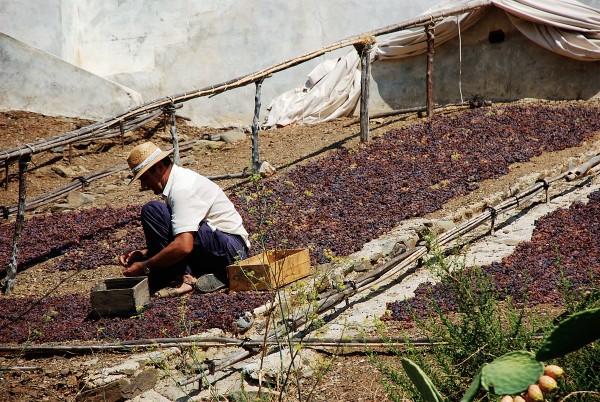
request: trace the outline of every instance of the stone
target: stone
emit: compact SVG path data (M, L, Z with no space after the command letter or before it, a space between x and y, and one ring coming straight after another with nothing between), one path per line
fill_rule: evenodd
M353 268L354 272L364 272L369 271L372 267L371 261L370 261L366 259L362 259L353 263Z
M268 177L272 175L276 172L276 169L270 164L266 161L263 161L259 169L259 174L263 177Z
M221 141L225 142L227 144L233 144L242 141L246 139L246 134L241 130L231 130L221 134Z
M129 376L133 375L136 371L140 369L140 365L139 362L135 361L128 360L119 365L102 369L101 372L103 375L122 374Z
M283 377L287 374L289 368L293 361L294 367L302 378L308 378L313 375L314 371L311 367L320 364L320 358L317 352L307 349L300 350L293 360L288 349L283 350L283 351L271 354L265 357L262 362L262 370L260 361L256 361L245 365L242 369L243 373L253 379L258 380L261 373L262 379L272 384L276 384L281 381Z
M144 366L165 367L174 366L179 359L178 359L181 355L181 350L176 347L171 347L155 351L139 354L132 357L133 360Z
M150 369L141 372L133 378L127 378L124 376L113 381L107 382L103 385L94 387L93 383L87 383L85 388L89 388L79 394L76 400L79 401L107 401L105 400L116 401L129 400L153 388L157 382L159 375L158 370Z
M79 175L74 171L74 169L73 168L65 166L59 165L53 165L51 168L53 172L54 172L60 176L66 178L75 177Z
M254 323L254 319L251 313L247 312L245 312L243 316L239 317L235 324L237 329L239 333L243 333L247 331L251 328Z
M75 209L76 209L76 207L70 204L66 203L61 203L57 204L54 204L51 208L52 213L61 213L67 211L71 211Z
M90 204L95 201L95 197L91 194L83 193L79 191L75 191L68 194L67 199L67 203L76 208L77 208L86 204Z
M202 140L198 140L194 146L193 151L215 150L223 149L222 148L226 145L224 142L220 141Z
M189 156L189 155L180 159L180 163L178 164L181 166L188 166L196 164L196 160L193 156Z

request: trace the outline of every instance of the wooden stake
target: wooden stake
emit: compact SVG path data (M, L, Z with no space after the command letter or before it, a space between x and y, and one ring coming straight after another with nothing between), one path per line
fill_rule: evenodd
M432 22L427 24L425 29L427 38L427 62L426 85L426 90L427 98L426 103L427 111L427 115L430 119L433 114L433 62L434 48L435 36L434 32L435 28L435 24Z
M255 105L253 121L252 130L252 169L254 174L259 173L260 166L259 151L258 141L259 123L259 118L261 103L261 89L264 78L262 78L255 82L256 87L255 98Z
M369 142L370 138L369 125L369 113L368 109L370 76L370 54L374 41L374 37L368 37L364 43L354 45L361 58L361 89L360 112L360 134L361 142Z
M124 149L124 137L125 133L123 121L121 121L123 120L119 121L119 129L121 134L120 139L121 144L121 148Z
M176 123L175 114L176 106L172 103L165 108L169 115L170 127L170 134L171 134L174 151L173 156L174 154L174 162L177 166L180 164L179 145L178 136L176 127Z
M4 188L6 190L8 190L9 176L9 165L8 161L5 161L5 171Z
M19 201L17 217L16 218L13 239L12 253L10 263L7 269L6 277L3 279L2 284L4 294L12 295L17 271L18 241L20 240L24 219L26 196L26 174L29 162L31 161L31 155L27 155L26 157L19 159Z

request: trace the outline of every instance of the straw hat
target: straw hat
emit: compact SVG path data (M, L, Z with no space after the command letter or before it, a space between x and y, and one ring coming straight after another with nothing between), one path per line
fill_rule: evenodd
M163 151L152 142L145 142L132 149L127 159L127 162L131 170L134 175L129 184L140 177L144 173L155 164L163 159L174 151L174 149Z

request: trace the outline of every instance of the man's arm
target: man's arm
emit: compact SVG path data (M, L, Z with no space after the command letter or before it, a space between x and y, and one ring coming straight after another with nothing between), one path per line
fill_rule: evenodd
M174 240L156 255L145 261L134 262L130 267L122 273L126 276L141 276L146 275L145 268L146 266L149 271L158 271L166 267L174 264L182 260L190 254L193 250L194 234L193 232L184 232L177 235Z

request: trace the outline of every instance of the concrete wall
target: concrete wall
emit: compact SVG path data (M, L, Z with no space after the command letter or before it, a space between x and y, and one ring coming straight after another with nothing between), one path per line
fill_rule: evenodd
M433 79L434 102L441 105L461 102L461 88L464 101L468 101L471 95L480 94L485 98L496 101L514 100L527 97L547 99L588 99L600 93L600 62L582 62L558 55L532 42L521 34L511 23L503 10L491 8L480 22L462 34L462 63L458 37L435 48ZM408 59L393 61L378 61L372 65L372 81L370 91L370 110L384 111L426 105L426 54ZM504 35L504 42L490 43L490 32L501 31Z
M219 83L254 72L345 38L412 18L439 1L383 0L375 2L360 0L306 0L302 2L223 0L128 0L1 0L0 5L0 31L22 42L23 54L31 47L39 49L39 62L33 57L25 64L8 67L8 63L23 62L20 58L5 59L7 52L0 47L1 85L5 93L0 99L0 110L28 107L42 113L70 115L56 98L61 96L65 105L76 103L88 111L95 111L95 119L103 119L122 112L127 104L136 104L135 92L147 101ZM546 62L564 65L561 69L537 74L543 79L554 73L557 77L589 69L591 64L572 63L538 50L534 52L536 61L525 57L506 45L518 44L521 49L526 40L513 31L500 46L487 44L488 27L481 27L479 33L463 37L463 92L467 97L472 91L492 97L538 96L529 92L539 86L520 80L523 73L515 68L547 68ZM424 56L402 65L386 61L384 66L373 66L373 112L424 104ZM187 103L179 113L192 118L194 125L223 126L251 124L254 106L254 85L209 98L201 98ZM265 81L262 88L263 109L278 95L303 83L308 73L320 62L346 54L351 49L342 49L273 76ZM436 51L435 84L437 102L457 101L457 41ZM116 98L131 98L127 103L120 100L107 105L104 96L87 95L87 88L95 88L100 94L116 91L115 82L123 86ZM582 89L582 98L587 89L571 79L566 80L570 95L563 95L563 87L553 89L562 97L578 97L570 94ZM74 70L78 71L63 90L64 80L56 80L48 87L48 72L61 76ZM10 88L21 88L21 95L36 102L18 100L5 91ZM513 77L500 91L494 86L499 80L496 73ZM47 52L63 62L49 63ZM12 71L9 84L3 76L6 70ZM597 6L600 0L589 0L588 5ZM83 89L74 95L72 88ZM483 49L492 53L483 57ZM414 79L402 78L414 73Z
M100 120L105 117L141 104L143 100L138 93L64 61L59 58L23 43L0 32L0 110L25 110L44 114L83 118L93 120Z

